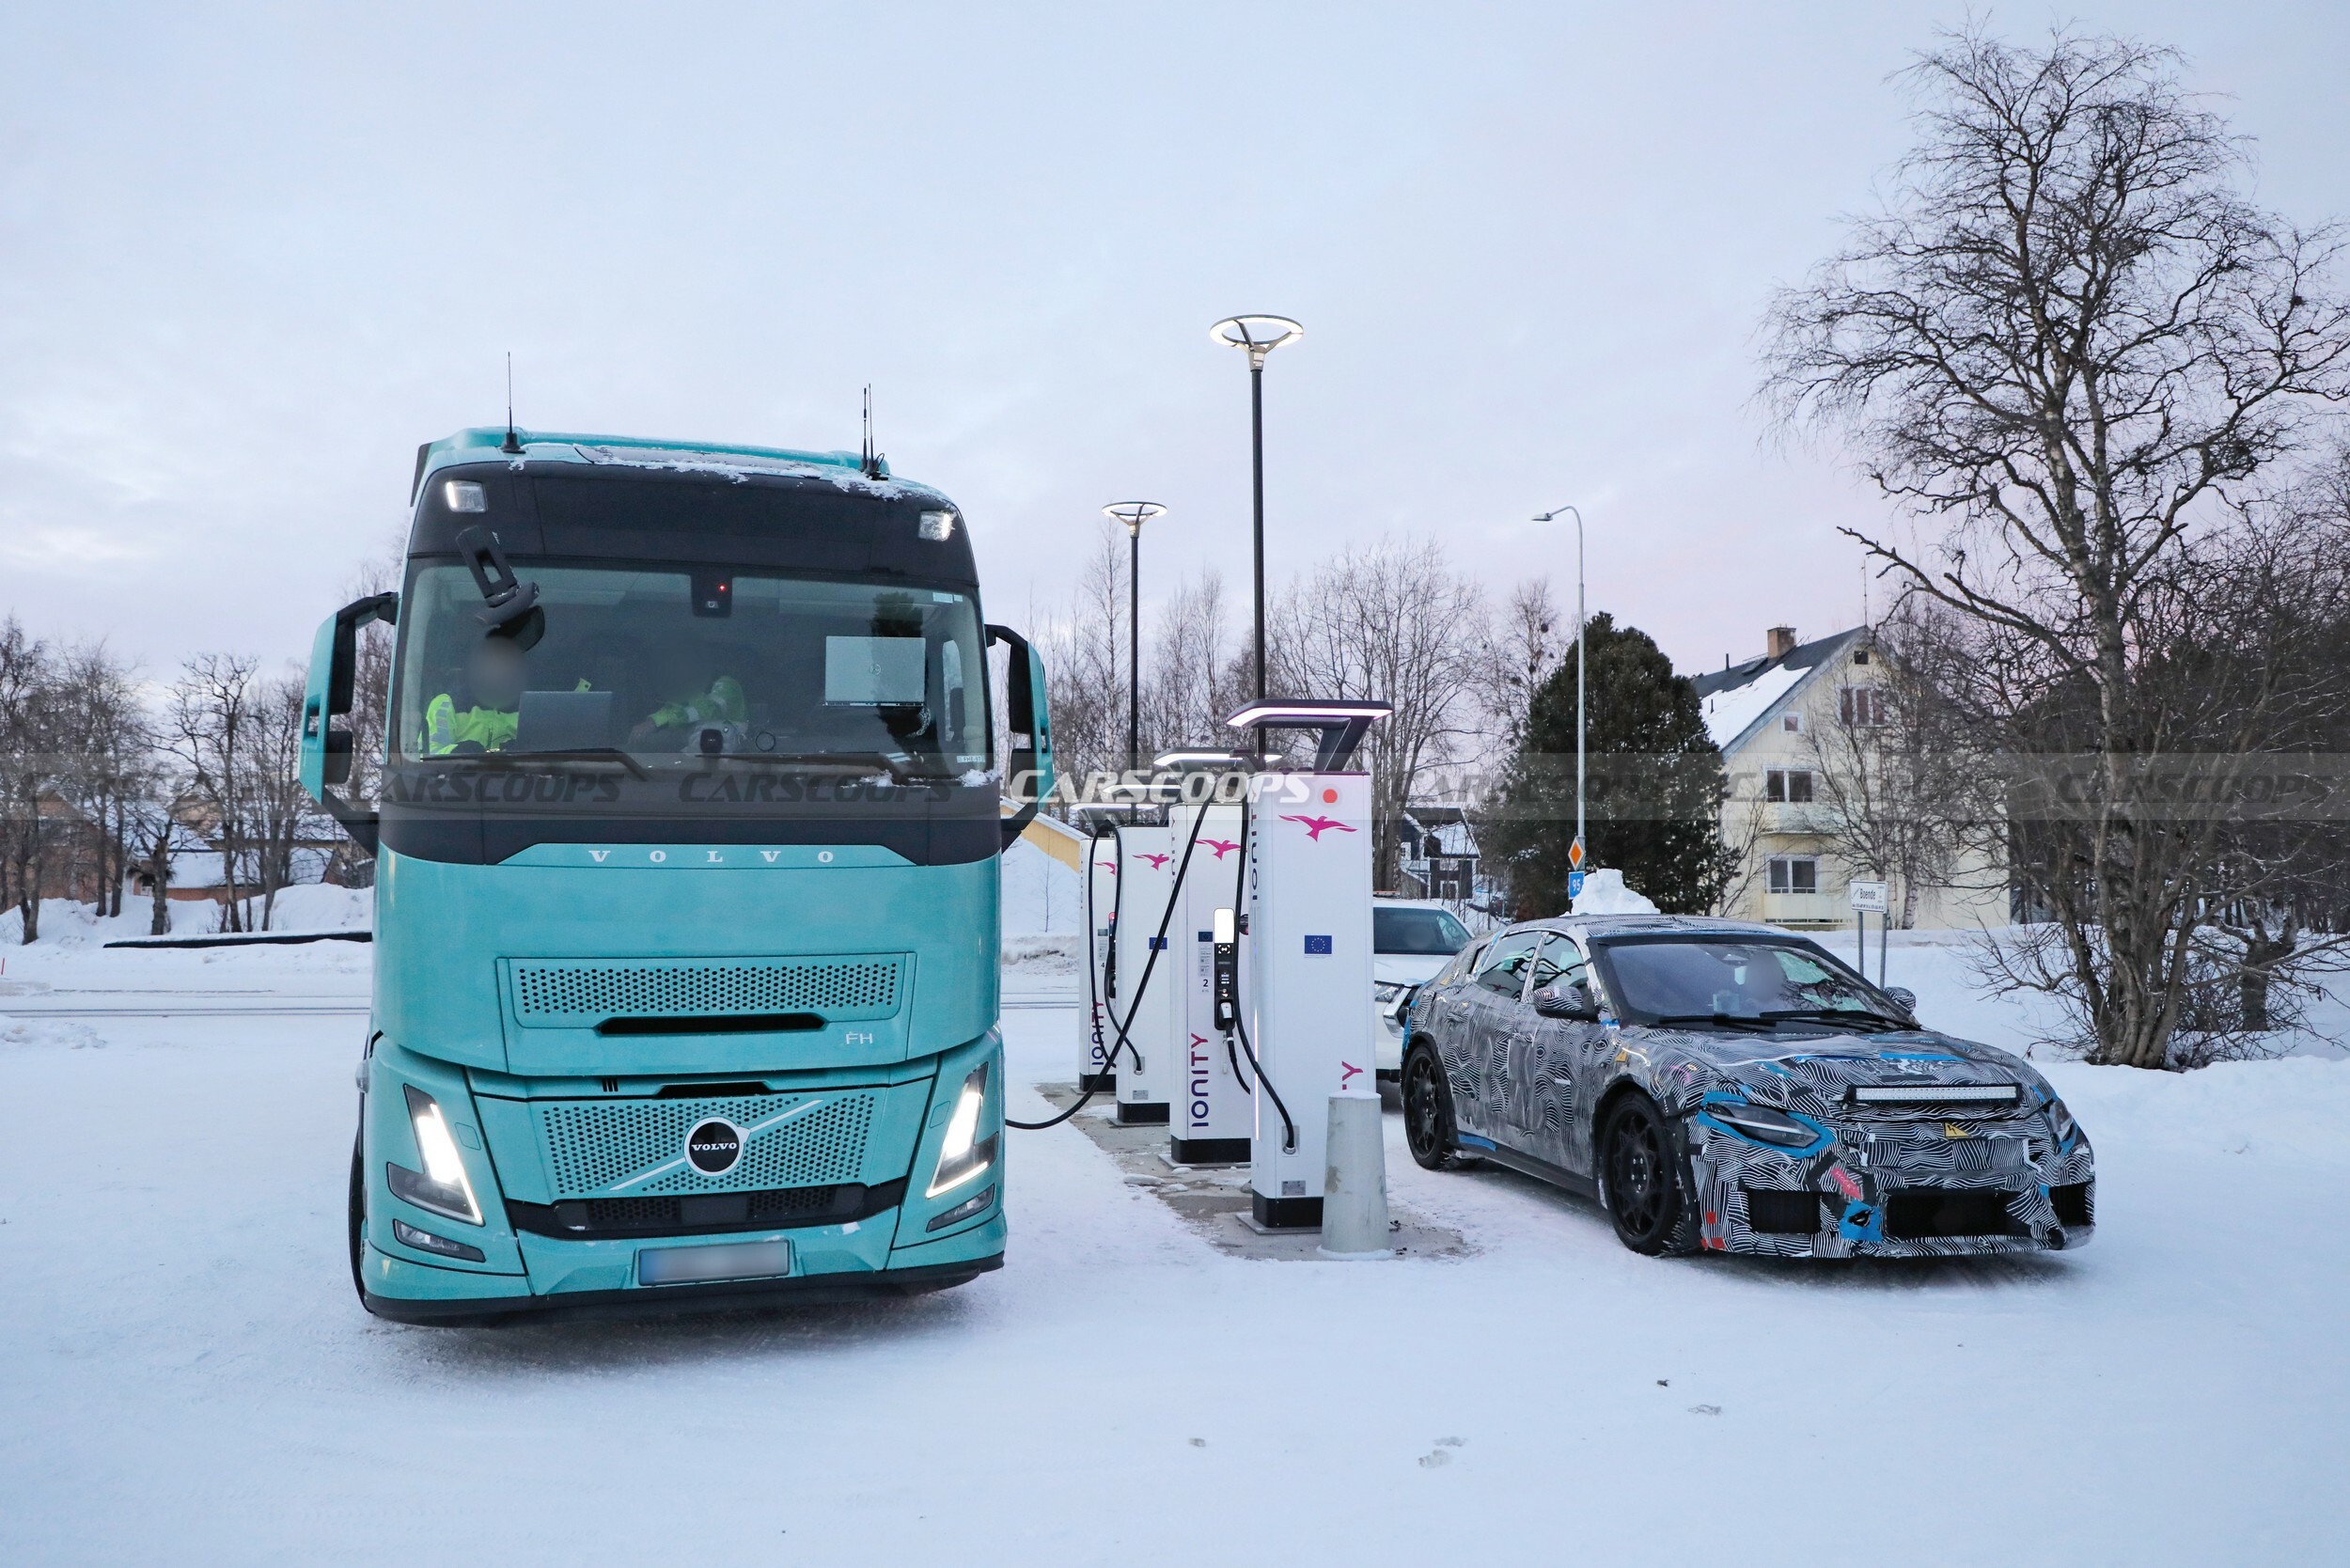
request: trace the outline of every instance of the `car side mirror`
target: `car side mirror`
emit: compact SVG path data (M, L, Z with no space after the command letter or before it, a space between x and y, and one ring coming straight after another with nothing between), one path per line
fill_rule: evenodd
M1887 987L1884 994L1906 1014L1914 1018L1917 1012L1918 998L1915 993L1907 988L1896 987Z
M1597 1021L1598 1010L1588 989L1580 982L1556 982L1534 992L1531 1000L1537 1013L1545 1017L1590 1022Z

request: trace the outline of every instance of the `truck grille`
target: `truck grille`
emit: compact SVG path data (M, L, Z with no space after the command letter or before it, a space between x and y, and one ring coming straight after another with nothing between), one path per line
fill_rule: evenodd
M597 1197L641 1199L697 1193L807 1187L860 1181L877 1101L873 1093L861 1091L830 1096L772 1095L712 1099L666 1099L541 1103L533 1107L557 1200ZM691 1128L710 1118L724 1118L745 1135L742 1155L731 1169L714 1178L696 1171L684 1160L684 1141Z
M884 1018L899 1011L905 961L900 954L825 958L754 958L689 962L651 960L511 960L509 981L515 1018L525 1027L590 1027L613 1018L668 1018L757 1014L815 1013L829 1021Z
M508 1216L518 1228L534 1233L569 1239L598 1239L699 1234L839 1224L878 1215L901 1203L907 1181L901 1177L871 1187L853 1183L807 1187L678 1197L572 1200L546 1205L507 1200Z

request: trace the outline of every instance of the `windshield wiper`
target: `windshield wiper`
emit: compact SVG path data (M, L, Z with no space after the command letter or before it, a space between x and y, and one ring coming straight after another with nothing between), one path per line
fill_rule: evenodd
M419 761L434 766L458 761L479 765L496 771L518 771L541 762L589 761L616 763L642 782L650 776L631 754L616 747L592 747L557 750L509 752L447 753L425 759L409 759L412 765Z
M1797 1009L1766 1011L1760 1016L1767 1021L1794 1020L1844 1024L1858 1021L1865 1021L1878 1025L1888 1030L1904 1030L1917 1027L1915 1021L1903 1019L1867 1010Z
M1714 1012L1657 1016L1650 1021L1651 1027L1700 1024L1756 1030L1767 1030L1772 1027L1767 1015L1737 1015Z
M917 777L941 776L914 774L901 760L878 752L779 753L765 752L682 753L683 760L707 762L728 761L765 765L838 767L846 770L880 768L889 773L895 781L904 783Z

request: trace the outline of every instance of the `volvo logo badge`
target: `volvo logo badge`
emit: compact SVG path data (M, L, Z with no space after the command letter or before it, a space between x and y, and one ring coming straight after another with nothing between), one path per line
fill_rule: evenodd
M713 1118L699 1122L687 1135L685 1152L689 1164L700 1173L712 1176L723 1175L733 1168L739 1161L743 1149L743 1135L738 1128L724 1120Z

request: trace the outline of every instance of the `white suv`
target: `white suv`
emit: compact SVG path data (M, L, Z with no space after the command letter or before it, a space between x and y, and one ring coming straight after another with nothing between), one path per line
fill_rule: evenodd
M1435 976L1470 939L1470 933L1447 905L1436 902L1377 898L1373 907L1373 1038L1376 1076L1382 1082L1397 1081L1402 1064L1403 1013L1417 987Z

